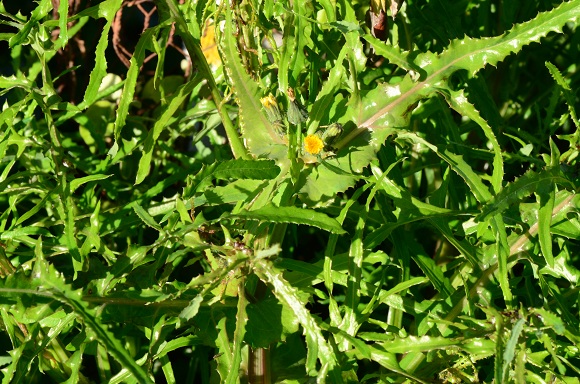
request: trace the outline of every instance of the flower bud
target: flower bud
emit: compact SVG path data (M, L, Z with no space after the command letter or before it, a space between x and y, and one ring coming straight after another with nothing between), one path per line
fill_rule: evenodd
M272 123L276 123L282 121L282 116L277 102L274 96L270 93L269 95L265 97L260 99L260 101L266 113L268 120Z
M342 125L339 123L334 123L330 125L322 132L321 138L324 143L325 147L329 147L328 148L332 147L332 144L335 143L342 133L343 131Z

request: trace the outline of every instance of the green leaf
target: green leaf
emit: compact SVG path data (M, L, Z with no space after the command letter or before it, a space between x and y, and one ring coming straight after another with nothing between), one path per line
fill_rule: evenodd
M32 12L28 21L23 26L19 28L19 32L11 37L9 40L9 47L12 48L18 45L22 44L30 37L32 29L53 9L52 1L48 0L41 0L36 8Z
M282 302L294 311L295 316L302 326L306 337L306 341L308 348L308 354L319 360L323 368L330 373L330 379L335 383L343 383L339 368L337 357L332 349L322 334L321 329L314 318L306 308L298 293L297 289L293 287L282 277L280 271L267 259L261 258L253 261L253 269L260 279L272 287L274 295ZM307 363L307 374L312 374L315 367Z
M241 218L251 220L257 220L276 223L292 223L313 226L332 233L341 234L347 233L335 219L330 217L323 213L311 209L307 209L290 206L286 207L279 207L272 204L269 204L261 208L250 211L242 211L229 216L233 218Z
M300 75L307 67L305 52L307 46L313 47L312 41L310 37L312 30L312 24L308 20L312 15L313 8L308 3L302 2L291 2L292 9L288 13L284 20L285 24L283 29L284 33L280 58L278 65L278 87L281 94L286 94L289 87L294 89Z
M507 343L506 342L505 350L503 354L503 366L502 370L503 374L503 380L506 380L508 377L508 372L511 364L515 356L515 352L518 345L518 342L524 326L526 321L526 318L520 318L514 325L511 330L510 337Z
M242 130L242 135L250 152L258 157L267 157L278 160L286 159L287 149L287 141L280 136L263 111L260 98L266 96L257 83L246 71L240 60L235 37L231 9L227 8L225 28L220 38L222 58L228 77L231 81L237 102L239 106L240 123Z
M273 343L280 341L285 341L287 336L298 331L298 324L291 309L281 303L273 297L269 297L254 304L249 304L247 310L248 318L246 340L252 348L267 348Z
M203 301L203 296L201 295L197 295L196 297L191 300L187 307L183 309L179 315L179 318L184 320L187 321L196 316L199 310L200 306Z
M468 348L474 348L473 352L479 355L488 356L494 352L495 343L491 340L480 338L472 338L463 339L447 337L434 337L428 336L418 337L410 336L403 339L399 338L386 342L381 342L380 345L386 351L397 354L400 353L423 352L438 349L446 349L458 346ZM478 343L480 345L480 349L475 349Z
M75 20L85 16L91 17L95 19L100 18L111 19L119 9L119 0L106 0L92 7L83 10L70 19Z
M154 229L158 231L162 231L161 227L149 213L142 207L138 204L133 202L132 207L134 211L145 224Z
M196 76L190 81L180 86L168 102L161 115L157 119L153 127L150 131L144 143L144 151L139 163L135 185L142 183L145 178L149 173L151 160L153 153L154 145L163 131L163 130L168 128L168 123L177 110L181 107L195 87L196 87L201 80L201 76Z
M360 286L362 275L363 251L363 235L368 215L368 208L372 197L372 193L367 200L367 205L359 216L357 222L355 232L352 238L349 249L349 257L350 259L348 271L349 276L346 293L344 314L341 322L339 328L345 331L345 333L351 336L355 336L361 324L358 320L359 314L357 309L360 301ZM344 350L348 349L348 339L344 339L343 342L339 341L339 346Z
M32 274L26 275L22 272L12 275L5 279L0 279L0 291L5 295L40 297L51 297L60 301L71 307L84 324L92 330L97 340L105 346L110 354L140 382L145 383L153 383L143 368L136 363L122 344L100 321L94 310L89 308L86 302L82 300L81 290L74 290L65 283L63 275L57 271L52 265L47 263L41 252L42 241L38 240L35 250L37 257Z
M317 130L322 120L335 100L335 94L339 89L345 75L346 71L343 63L348 53L349 47L345 45L341 50L331 70L330 70L328 78L316 96L316 99L309 114L309 124L307 134L314 134Z
M534 311L540 315L541 320L545 326L552 327L557 334L560 335L564 334L565 330L565 325L561 318L557 315L543 308L535 308Z
M33 227L25 227L19 228L12 230L6 231L0 234L0 239L5 240L13 239L17 239L20 237L25 237L31 235L39 235L51 237L52 235L46 228L31 226Z
M101 8L100 13L106 18L106 22L104 26L95 50L95 65L90 75L90 79L85 92L83 102L89 105L96 101L98 93L104 78L107 73L107 64L105 52L107 48L109 40L109 32L112 25L115 14L120 8L123 0L113 0L115 1L104 2L107 3L105 8ZM64 18L66 19L66 14Z
M438 290L444 298L449 296L453 293L453 289L450 281L444 275L442 270L435 263L432 259L424 255L418 254L413 255L413 259L426 276L428 277L430 282L433 284L434 288Z
M240 179L242 180L235 180L222 187L220 186L206 190L203 195L195 198L194 201L194 206L198 207L207 204L226 204L237 203L241 201L247 201L265 189L269 181L255 180L248 179L248 180Z
M462 90L455 92L451 91L448 95L447 92L443 92L449 105L458 112L476 122L482 129L485 135L492 147L494 153L492 177L492 182L493 192L498 193L502 188L502 183L504 172L502 155L500 146L491 127L489 125L480 115L473 105L469 101Z
M0 94L4 94L9 90L13 88L18 87L22 88L28 92L29 92L34 85L34 83L29 80L25 78L16 77L15 75L5 77L7 76L0 76L0 88L1 90Z
M363 37L366 41L370 43L376 53L387 59L389 63L394 64L407 71L415 71L417 74L424 73L418 65L416 65L410 57L409 52L402 51L400 47L395 46L386 43L368 34L363 35Z
M245 295L244 279L242 277L238 284L238 301L236 317L236 328L234 332L233 345L233 361L226 379L225 384L235 384L239 382L239 375L240 365L242 362L242 349L244 345L244 339L246 332L246 325L248 318L246 310L247 310L248 301Z
M371 360L376 362L387 369L398 374L398 375L403 376L418 382L426 384L428 382L420 379L420 378L408 373L400 367L397 357L395 354L389 351L385 351L384 349L373 346L366 346L370 350Z
M500 214L495 214L491 219L491 227L494 233L495 239L495 254L497 258L499 281L504 297L504 299L508 306L508 308L511 307L513 296L511 292L508 273L508 259L511 250L508 243L506 227L502 217Z
M514 26L508 33L498 37L477 39L467 38L452 41L448 48L438 55L429 52L417 54L413 65L405 61L405 67L421 69L408 74L398 84L382 84L362 96L360 104L353 100L346 116L355 124L342 137L336 145L339 150L337 158L345 157L348 168L344 168L337 164L331 164L350 172L360 172L373 158L379 147L394 129L407 127L412 106L422 99L432 96L443 89L451 89L448 81L456 70L464 69L473 75L489 64L495 65L512 53L519 51L523 46L537 41L551 31L561 31L563 26L570 22L575 23L580 15L580 6L574 1L563 3L551 11L539 14L536 18L528 22ZM320 181L314 185L306 185L301 192L307 195L307 200L316 201L325 195L330 196L345 189L345 184L353 185L357 178L330 185L327 179L316 172L312 172L312 179ZM486 201L488 193L478 186L473 191L481 202ZM497 192L503 172L499 169L495 171L492 182ZM494 144L496 166L500 164L499 147ZM463 174L467 182L476 180L469 175ZM491 138L491 131L482 124L485 133ZM322 193L322 185L328 185L326 193ZM365 140L357 140L361 136L366 136ZM453 170L462 170L463 166Z
M553 276L557 278L562 278L568 281L572 284L576 285L580 280L580 270L571 265L568 259L570 259L564 253L554 258L554 264L551 268L548 264L544 268L540 269L540 273L544 274L548 274Z
M226 179L230 178L235 179L249 179L262 180L273 179L280 173L280 167L275 164L274 161L266 160L230 160L219 163L212 171L211 176L216 179Z
M130 68L128 70L118 108L116 114L115 126L114 130L115 144L109 151L109 156L114 158L118 150L118 142L120 139L121 130L125 125L129 111L129 107L133 100L133 98L136 88L139 72L145 57L145 52L151 42L155 37L159 30L159 27L154 27L146 30L141 36L135 48L133 55L130 60Z
M82 185L92 181L104 180L112 176L113 175L93 174L95 175L91 175L72 180L70 183L70 187L71 193L73 193Z
M554 257L552 253L552 242L551 229L553 210L555 201L556 193L555 183L542 183L538 189L539 210L538 208L538 237L542 254L548 266L552 268L554 267Z
M520 201L534 192L543 185L550 185L557 184L570 186L570 182L564 177L558 168L552 168L538 172L529 171L515 181L509 184L498 194L491 200L486 202L486 204L482 209L481 213L477 216L477 220L482 221L486 220L489 215L501 213L507 209L513 204Z
M61 2L58 7L59 21L59 40L61 40L64 47L68 41L68 31L67 24L68 20L69 6L68 2Z
M231 349L231 344L229 340L226 324L227 318L223 315L215 325L217 331L217 336L215 342L216 346L220 354L216 356L217 364L217 368L221 378L222 382L225 382L229 374L233 361L233 357Z

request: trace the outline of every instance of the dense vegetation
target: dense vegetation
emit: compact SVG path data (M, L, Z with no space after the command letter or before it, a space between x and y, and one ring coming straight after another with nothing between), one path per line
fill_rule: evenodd
M2 57L0 61L0 305L2 382L57 383L372 382L488 382L579 383L580 371L579 269L580 264L579 175L580 124L577 117L580 1L332 1L245 0L233 2L159 0L53 1L0 3Z

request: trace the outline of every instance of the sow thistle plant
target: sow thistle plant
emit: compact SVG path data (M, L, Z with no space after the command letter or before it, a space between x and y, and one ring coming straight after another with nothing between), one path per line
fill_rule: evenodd
M215 383L430 383L487 382L575 383L580 375L579 326L580 237L578 156L580 125L577 117L579 0L547 2L344 1L155 1L158 21L141 33L127 68L116 66L109 33L129 2L106 0L73 14L72 1L39 0L31 13L19 12L13 3L0 4L0 17L7 30L0 39L11 51L0 59L0 329L2 382ZM191 58L191 70L175 69L167 44L180 40ZM84 50L95 57L94 64L79 55ZM115 72L120 81L108 82ZM76 92L61 92L74 85Z
M304 140L304 148L307 153L317 156L319 160L321 160L328 157L335 156L333 144L337 141L343 131L341 123L334 123L324 128L323 132L319 131L314 134L306 136Z
M290 88L287 90L289 101L286 124L284 124L279 105L274 97L271 93L267 96L260 99L263 108L270 123L272 123L277 133L283 138L288 130L288 123L298 127L309 119L307 113L304 109L296 100L293 90ZM320 160L326 157L334 155L332 145L340 136L342 132L342 125L338 123L334 123L323 128L314 134L307 135L303 140L303 149L306 153L316 156ZM298 134L302 137L303 132L299 130Z

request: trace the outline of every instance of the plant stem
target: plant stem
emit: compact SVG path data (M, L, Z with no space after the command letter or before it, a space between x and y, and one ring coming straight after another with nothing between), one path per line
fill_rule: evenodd
M212 72L202 51L199 40L195 39L188 29L187 23L178 7L176 0L166 0L162 1L158 0L156 3L160 12L165 8L169 8L169 14L176 24L176 30L181 37L190 55L197 65L198 69L206 80L222 121L234 158L238 158L249 159L250 157L238 133L225 108L222 108L222 98L214 78Z

